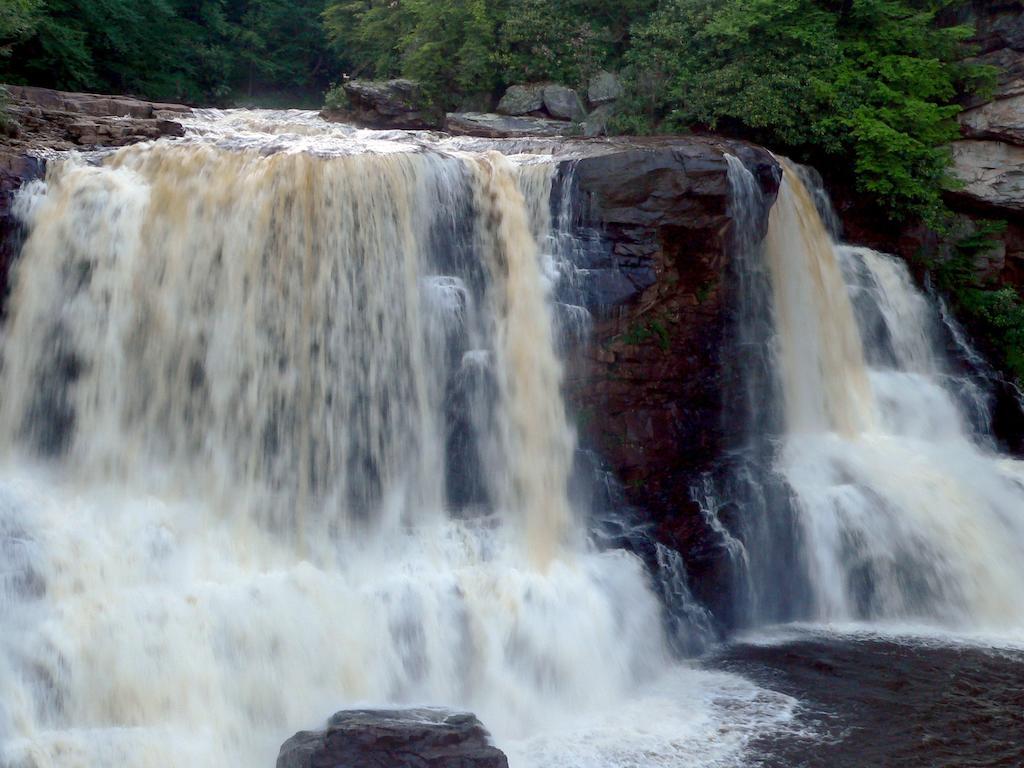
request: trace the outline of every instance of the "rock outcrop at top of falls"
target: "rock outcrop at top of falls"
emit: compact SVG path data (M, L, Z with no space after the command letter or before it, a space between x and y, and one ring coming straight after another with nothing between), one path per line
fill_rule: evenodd
M0 132L0 297L6 293L6 278L10 261L14 257L18 230L11 213L11 202L14 191L28 181L42 176L44 167L43 155L55 151L115 147L168 136L181 136L185 131L177 119L192 111L185 105L150 102L128 97L57 91L45 88L0 85L7 95L10 127L6 133Z
M689 491L696 475L719 455L725 443L721 416L727 370L722 349L730 308L724 287L734 223L730 217L726 154L736 155L751 170L762 191L765 207L757 213L754 227L763 233L782 171L768 151L750 145L707 138L689 137L607 142L618 150L576 162L575 175L581 210L587 212L578 225L580 239L588 240L587 232L601 231L603 237L589 239L593 246L581 281L596 320L589 344L577 351L570 361L568 390L580 416L580 428L625 484L628 500L652 512L667 537L686 551L699 532L700 516L694 512Z
M297 733L282 746L276 768L438 768L508 768L506 756L490 743L488 732L474 715L440 709L406 709L402 710L356 710L339 712L332 717L323 731Z

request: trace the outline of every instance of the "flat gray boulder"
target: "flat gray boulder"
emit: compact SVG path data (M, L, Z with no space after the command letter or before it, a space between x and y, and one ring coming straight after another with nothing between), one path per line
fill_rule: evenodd
M323 731L298 733L282 745L276 764L277 768L509 768L505 755L491 744L488 732L473 714L433 708L391 710L353 710L339 712L332 717Z
M348 110L333 111L325 110L324 119L331 120L350 121L362 126L380 129L435 129L441 126L441 114L429 106L417 82L401 78L383 81L351 80L342 85L351 105Z
M446 130L451 134L497 138L550 137L579 135L581 131L578 125L561 120L532 117L510 116L486 113L471 113L448 113L446 120Z

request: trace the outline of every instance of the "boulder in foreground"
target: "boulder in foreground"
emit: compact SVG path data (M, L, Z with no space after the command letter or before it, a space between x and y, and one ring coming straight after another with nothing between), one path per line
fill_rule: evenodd
M276 766L282 768L509 768L505 755L490 743L489 734L473 714L433 708L395 710L352 710L339 712L332 717L323 731L297 733L282 745Z

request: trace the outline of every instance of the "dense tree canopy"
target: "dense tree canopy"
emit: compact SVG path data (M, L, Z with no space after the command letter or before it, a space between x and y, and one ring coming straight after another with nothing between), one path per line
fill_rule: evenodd
M0 46L8 52L0 67L4 79L60 88L137 93L142 96L219 103L286 91L308 96L323 90L333 72L322 24L323 0L62 0L0 0Z

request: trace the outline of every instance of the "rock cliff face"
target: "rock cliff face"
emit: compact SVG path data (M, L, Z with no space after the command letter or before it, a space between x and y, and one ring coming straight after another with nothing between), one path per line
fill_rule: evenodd
M953 144L953 171L964 186L950 194L952 204L969 216L1005 219L1009 225L1003 240L1005 256L999 270L1008 269L1007 279L1021 272L1024 265L1024 248L1017 247L1024 242L1024 3L1020 0L973 0L956 11L949 20L974 23L976 33L972 43L978 51L971 61L995 67L999 73L993 95L986 99L975 98L966 104L967 109L959 116L964 139Z
M765 207L754 224L763 233L782 172L768 151L742 143L698 138L622 142L617 151L577 161L575 173L579 236L598 230L602 235L587 267L596 274L586 301L597 319L589 342L571 357L568 388L585 439L594 445L624 483L628 500L648 511L670 543L684 543L701 523L689 496L696 476L720 455L727 438L721 416L728 368L724 346L731 308L728 304L729 255L734 223L729 211L730 191L725 153L737 155L754 174L765 194Z

